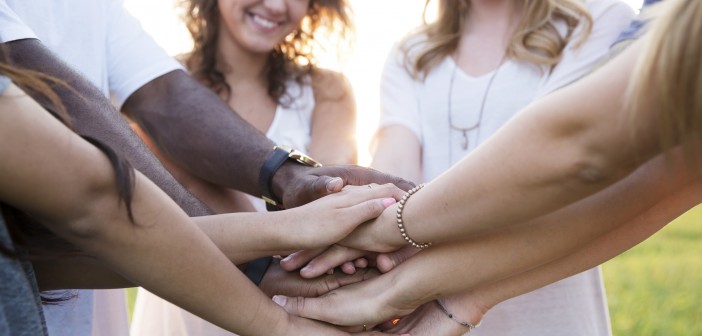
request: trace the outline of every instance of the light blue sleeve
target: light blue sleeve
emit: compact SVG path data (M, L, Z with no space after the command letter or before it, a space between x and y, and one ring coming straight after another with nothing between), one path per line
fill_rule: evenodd
M11 82L9 78L2 76L0 76L0 94L2 94L4 92Z

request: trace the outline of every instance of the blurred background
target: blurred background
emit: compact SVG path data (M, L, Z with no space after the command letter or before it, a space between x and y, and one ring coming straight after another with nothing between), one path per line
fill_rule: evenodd
M698 207L668 226L661 232L642 244L605 264L604 272L614 336L629 335L702 335L702 223L702 208ZM378 97L380 74L386 56L393 44L407 32L421 23L421 16L425 0L349 0L354 12L356 35L352 51L339 60L334 57L320 57L320 66L343 72L350 80L356 97L358 110L358 139L360 164L367 165L370 161L368 146L372 133L376 128L379 107ZM191 49L190 39L174 8L174 0L125 0L125 7L139 19L147 32L151 34L160 45L173 56ZM644 0L623 0L637 10Z

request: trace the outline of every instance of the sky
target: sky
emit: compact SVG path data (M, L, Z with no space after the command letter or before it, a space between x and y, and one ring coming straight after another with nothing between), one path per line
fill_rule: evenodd
M334 60L320 59L320 65L342 72L347 76L352 85L356 99L358 112L357 131L359 150L359 163L366 165L371 161L368 151L368 144L377 124L378 110L378 96L380 75L385 58L393 44L407 32L421 23L421 13L426 0L349 0L354 12L356 34L354 48L341 65ZM173 56L189 50L191 45L187 31L178 18L174 10L174 0L125 0L125 7L140 20L145 30L154 37L157 42ZM637 10L644 0L622 0Z

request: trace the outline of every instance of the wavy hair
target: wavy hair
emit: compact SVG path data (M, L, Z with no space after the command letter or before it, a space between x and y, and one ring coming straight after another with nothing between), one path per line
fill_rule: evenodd
M699 152L702 145L702 43L699 38L702 34L702 2L698 0L670 0L661 3L657 9L663 11L655 20L648 34L646 44L642 52L642 57L636 66L631 79L631 85L627 94L627 102L632 119L639 110L648 109L657 114L663 148L670 149L675 144L681 144L687 160L693 163L695 168L702 167L702 157ZM654 14L660 13L654 9Z
M349 43L353 28L351 22L351 10L346 0L310 0L306 16L302 20L300 27L290 34L269 54L264 74L268 84L267 93L275 101L281 104L286 91L286 81L291 78L301 84L304 78L312 72L317 62L314 53L315 47L320 47L315 39L320 32L340 44ZM225 80L224 73L225 69L220 69L217 60L217 43L220 14L216 0L182 0L179 6L182 11L182 18L193 40L193 50L184 56L184 62L193 76L199 81L209 87L223 98L228 99L231 94L231 89Z
M582 23L582 32L578 43L582 43L588 37L592 27L592 18L582 3L577 0L523 0L524 14L507 46L506 54L509 58L526 61L542 67L550 68L559 63L565 46L570 42L577 27ZM454 52L457 47L465 21L466 15L470 8L469 0L438 0L437 19L429 24L427 20L427 8L432 0L426 0L423 16L424 24L401 41L400 47L405 56L405 69L416 78L423 78L447 56ZM556 27L557 22L563 22L567 30L563 36Z

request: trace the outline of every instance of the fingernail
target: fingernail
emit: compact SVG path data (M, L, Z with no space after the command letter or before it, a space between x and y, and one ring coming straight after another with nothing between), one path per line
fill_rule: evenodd
M280 295L274 295L272 299L275 303L282 307L284 307L287 301L287 297Z
M383 206L386 208L396 203L396 200L393 198L384 198L382 202Z
M287 256L282 259L281 258L281 262L286 262L290 261L291 257L289 254L288 256Z
M327 191L331 191L329 192L336 190L338 186L340 186L343 182L342 178L336 177L332 179L326 184Z

